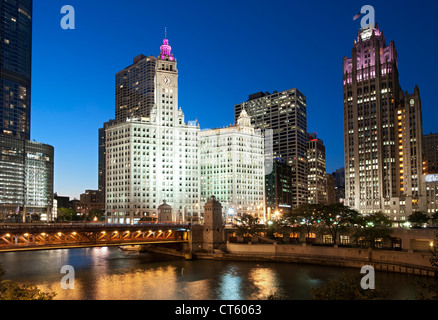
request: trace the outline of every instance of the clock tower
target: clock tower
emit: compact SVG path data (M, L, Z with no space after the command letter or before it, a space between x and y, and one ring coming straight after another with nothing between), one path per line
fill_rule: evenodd
M176 59L171 52L172 49L167 38L167 31L160 49L160 54L157 59L155 82L155 105L156 109L152 117L156 116L155 122L160 125L173 127L184 124L184 116L181 109L178 108L178 76L177 63Z

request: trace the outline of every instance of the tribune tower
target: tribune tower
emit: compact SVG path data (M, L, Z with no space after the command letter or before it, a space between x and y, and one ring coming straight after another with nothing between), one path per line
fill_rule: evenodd
M395 225L402 224L413 211L425 209L424 186L422 178L422 127L421 104L419 89L416 87L413 94L403 93L399 81L399 70L397 52L393 41L387 45L382 31L377 26L359 30L358 38L354 42L351 58L344 57L343 63L344 144L345 156L345 204L365 214L380 211L391 217Z

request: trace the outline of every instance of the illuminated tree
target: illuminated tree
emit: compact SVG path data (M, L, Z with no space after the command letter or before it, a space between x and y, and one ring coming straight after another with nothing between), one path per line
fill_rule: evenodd
M332 236L333 242L336 246L338 238L341 234L350 230L353 226L359 215L357 211L338 203L338 204L325 205L321 206L319 211L318 218L318 226L321 228L325 228L329 233Z
M308 235L313 232L318 224L319 219L322 206L317 204L312 204L304 203L285 216L285 218L289 225L292 225L294 229L298 230L302 234Z

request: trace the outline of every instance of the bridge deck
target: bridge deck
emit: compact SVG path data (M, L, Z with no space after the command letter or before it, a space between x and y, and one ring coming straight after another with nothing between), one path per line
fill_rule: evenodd
M62 224L0 224L0 252L31 250L36 250L68 248L75 248L109 246L134 245L142 244L183 243L187 242L188 237L189 225L162 223L144 223L133 225L107 224L93 223L64 223Z

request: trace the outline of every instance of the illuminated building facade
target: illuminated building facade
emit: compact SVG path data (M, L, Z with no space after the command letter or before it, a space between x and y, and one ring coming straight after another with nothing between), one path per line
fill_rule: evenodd
M326 178L326 164L325 147L323 141L320 139L318 139L316 133L311 133L313 134L309 134L308 149L307 155L308 163L308 185L309 195L308 202L314 204L325 204L327 201Z
M265 220L265 192L264 139L260 130L255 130L247 113L243 109L235 125L223 128L202 131L200 136L201 154L201 202L206 203L213 195L221 203L228 223L231 217L246 214L251 214L261 220Z
M38 215L41 217L51 217L51 212L53 204L53 183L54 161L54 150L52 146L47 145L31 141L0 135L0 220L7 219L8 216L17 215L19 221L29 221L31 215Z
M421 101L418 87L416 87L413 94L404 93L399 85L397 52L393 41L386 45L383 33L377 26L361 30L352 50L352 58L345 57L343 61L344 140L345 152L345 204L364 213L380 211L391 217L395 225L404 222L413 211L425 209L425 193L422 175L422 128Z
M137 223L141 217L157 217L158 206L165 201L172 207L176 216L181 215L199 217L200 209L200 168L199 139L200 129L197 122L185 123L184 114L178 106L178 77L177 62L171 53L171 48L167 39L164 39L160 54L156 59L155 80L155 104L148 116L128 118L124 121L109 123L105 128L106 158L105 189L106 209L108 222L115 223Z
M426 193L427 209L427 213L431 214L438 213L438 174L429 174L424 177L426 185Z
M423 135L423 169L424 177L426 185L426 191L427 211L429 214L438 213L438 134L432 134Z
M285 160L292 170L292 183L291 187L292 193L292 206L295 207L308 202L308 188L307 177L308 173L307 160L308 137L307 128L307 99L298 89L291 89L282 92L266 93L262 92L250 95L248 101L235 106L235 120L237 120L242 110L246 110L251 119L251 123L255 126L256 129L261 129L264 135L268 129L273 131L273 159L279 158Z

